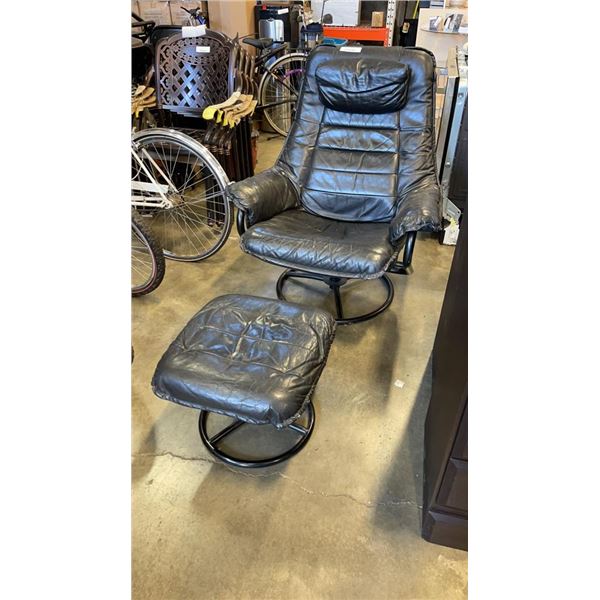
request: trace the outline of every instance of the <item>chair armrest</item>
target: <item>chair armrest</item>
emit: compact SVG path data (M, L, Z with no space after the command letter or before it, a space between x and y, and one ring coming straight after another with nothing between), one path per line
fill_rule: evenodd
M236 207L245 213L247 226L250 226L269 219L286 210L298 206L299 202L298 193L294 185L287 176L275 168L271 168L252 177L229 185L227 191L229 197Z
M409 191L400 201L395 216L390 225L390 240L394 245L406 232L423 230L428 231L439 231L442 225L441 210L441 191L436 182L421 188Z

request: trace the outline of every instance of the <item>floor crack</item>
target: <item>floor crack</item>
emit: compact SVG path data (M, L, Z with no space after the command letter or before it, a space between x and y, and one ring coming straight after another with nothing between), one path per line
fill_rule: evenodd
M169 451L166 451L162 453L135 453L131 456L134 458L141 457L154 457L158 458L168 456L178 459L186 461L196 461L205 462L217 465L221 464L208 458L202 457L190 457L177 454Z
M328 493L316 490L312 490L305 487L298 481L279 471L274 471L262 474L252 473L234 469L225 464L203 457L191 457L179 455L169 451L161 453L139 453L133 454L133 457L154 457L158 458L167 456L181 460L188 461L197 461L212 464L224 468L234 474L256 479L267 478L276 476L288 481L296 486L305 493L311 495L316 495L328 498L345 498L360 505L370 508L381 506L411 506L421 510L422 506L412 500L398 498L380 502L366 501L361 500L349 494L343 493Z
M311 490L305 487L299 482L282 473L276 473L281 477L287 480L299 487L302 491L310 495L318 495L329 498L345 498L359 504L370 508L378 506L413 506L422 510L422 506L411 500L405 499L392 499L388 501L374 502L369 500L365 501L359 499L349 494L343 493L336 493L336 494L319 491Z

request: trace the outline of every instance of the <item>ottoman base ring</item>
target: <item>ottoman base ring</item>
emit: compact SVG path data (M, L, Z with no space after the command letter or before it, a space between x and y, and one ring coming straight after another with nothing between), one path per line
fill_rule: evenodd
M233 456L219 449L218 445L224 438L243 425L252 425L240 420L235 421L211 437L207 433L207 423L209 411L200 410L199 419L199 433L202 441L211 454L228 464L244 468L254 468L265 467L277 464L286 460L300 451L308 441L314 429L315 417L312 402L308 402L304 413L308 418L308 423L306 427L293 423L286 427L298 433L302 436L291 448L276 456L260 459L251 459Z

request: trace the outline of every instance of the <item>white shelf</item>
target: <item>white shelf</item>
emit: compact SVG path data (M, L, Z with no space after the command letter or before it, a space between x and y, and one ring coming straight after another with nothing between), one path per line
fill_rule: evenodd
M416 46L428 49L434 53L438 66L445 68L449 49L458 45L461 46L468 41L468 12L467 9L448 8L444 9L429 9L420 9L417 30ZM450 14L462 14L464 25L467 30L467 32L441 31L433 31L428 28L432 18L441 17L442 24Z
M462 31L454 32L438 30L432 30L425 28L420 28L420 30L429 33L436 34L440 34L461 35L468 35L468 31L466 32L460 32Z

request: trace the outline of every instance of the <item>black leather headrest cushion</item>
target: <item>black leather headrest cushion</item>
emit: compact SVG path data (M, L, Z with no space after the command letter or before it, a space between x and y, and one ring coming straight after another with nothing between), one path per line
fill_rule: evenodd
M326 107L339 111L358 113L384 113L397 111L405 104L410 76L410 67L394 60L357 58L355 54L351 56L339 56L323 63L317 67L315 75L321 100Z

